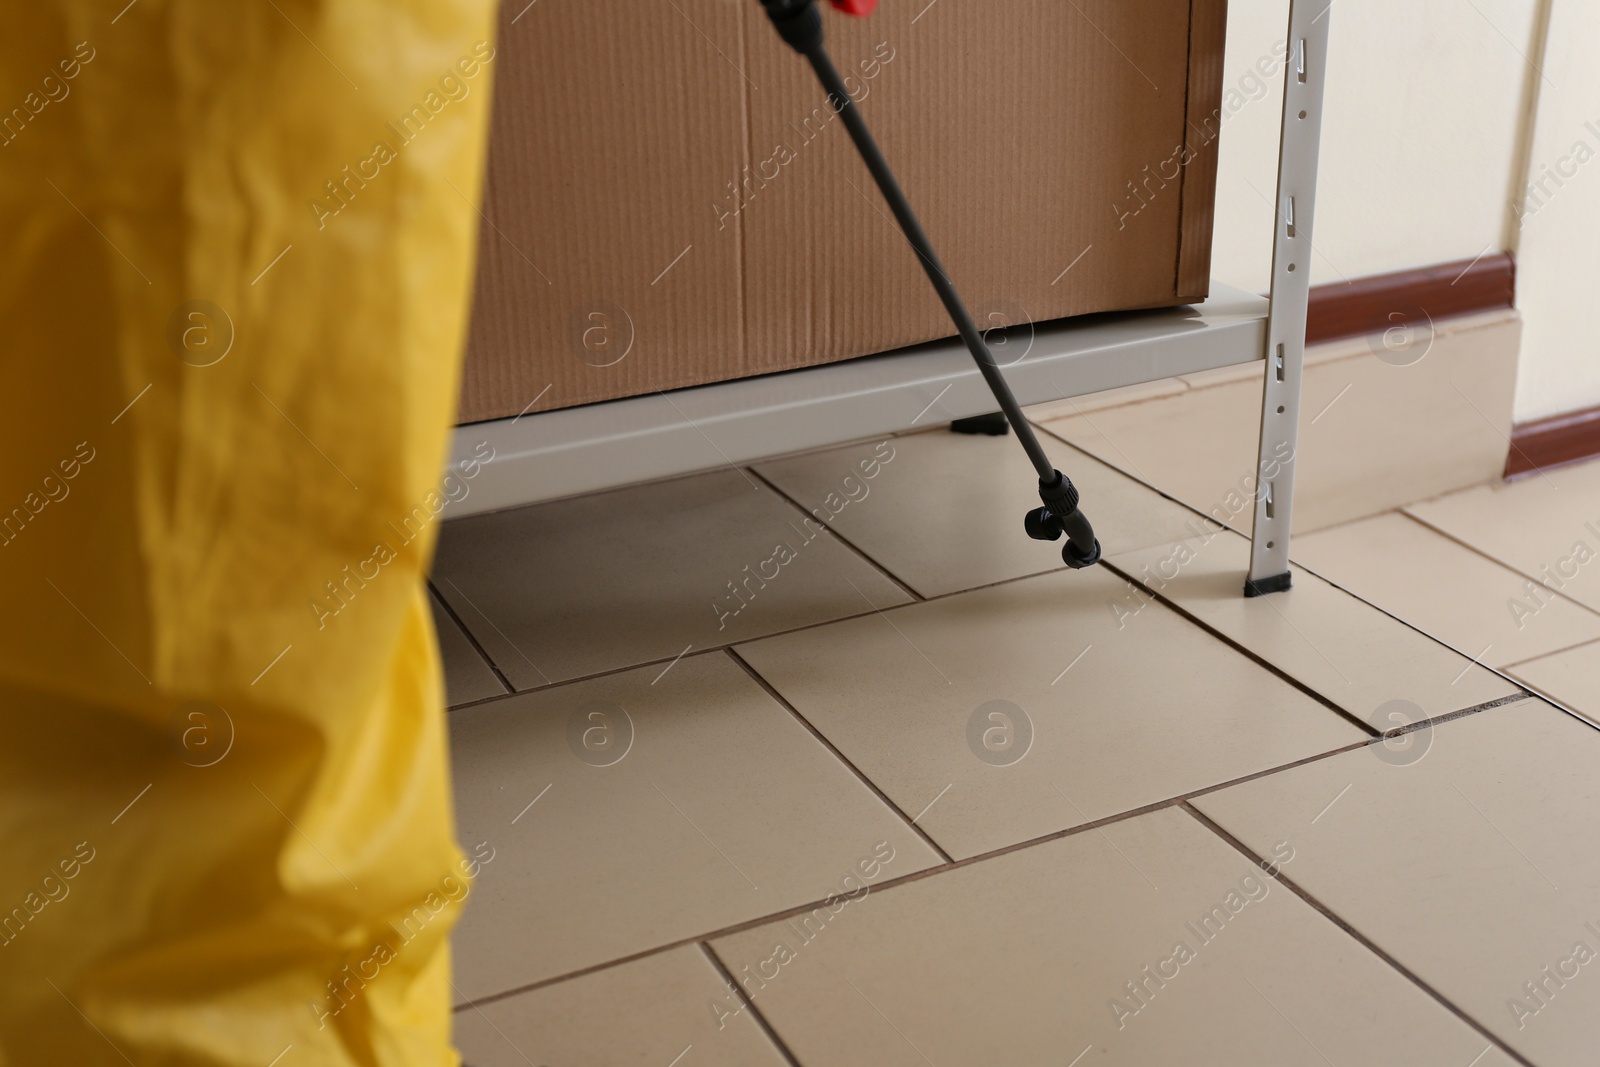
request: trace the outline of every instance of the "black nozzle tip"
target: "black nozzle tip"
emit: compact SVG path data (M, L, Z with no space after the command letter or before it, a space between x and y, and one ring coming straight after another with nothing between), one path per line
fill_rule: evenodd
M1095 538L1092 551L1087 555L1081 554L1070 540L1063 548L1062 554L1065 564L1072 569L1083 569L1094 565L1100 562L1102 554L1100 542Z

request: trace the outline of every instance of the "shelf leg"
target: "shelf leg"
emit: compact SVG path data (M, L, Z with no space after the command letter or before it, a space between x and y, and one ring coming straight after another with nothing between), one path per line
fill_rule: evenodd
M1331 0L1291 0L1276 200L1264 389L1255 490L1251 562L1244 595L1257 596L1290 588L1289 551L1295 469L1297 455L1308 294L1312 262L1312 235Z

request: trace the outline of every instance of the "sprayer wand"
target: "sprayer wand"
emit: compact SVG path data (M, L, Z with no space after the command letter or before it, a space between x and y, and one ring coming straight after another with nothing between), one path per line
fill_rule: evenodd
M934 251L917 218L824 47L822 18L813 0L761 0L780 36L810 63L904 233L990 389L1038 473L1041 507L1027 512L1024 529L1031 538L1054 541L1066 534L1062 555L1067 566L1078 569L1098 563L1102 553L1089 521L1078 508L1079 494L1070 481L1053 466L1023 414L1004 377ZM834 7L851 14L865 15L875 6L875 0L832 0Z

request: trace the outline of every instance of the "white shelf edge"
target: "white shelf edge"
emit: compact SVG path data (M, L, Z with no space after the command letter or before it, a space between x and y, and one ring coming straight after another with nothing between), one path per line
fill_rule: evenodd
M927 426L996 410L981 375L958 338L879 355L761 376L456 427L446 473L453 471L468 491L446 507L446 518L467 516ZM1268 298L1213 282L1209 299L1196 305L1150 311L1105 314L1038 325L1025 355L1003 369L1021 405L1026 406L1263 359ZM460 462L485 456L485 445L494 451L470 479L462 478ZM1007 344L1028 343L1016 332Z

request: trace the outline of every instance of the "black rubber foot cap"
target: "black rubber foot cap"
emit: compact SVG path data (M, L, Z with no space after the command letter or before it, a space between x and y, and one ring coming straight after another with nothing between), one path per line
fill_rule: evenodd
M1248 598L1289 590L1291 586L1291 573L1287 571L1281 574L1260 580L1247 580L1244 589L1244 595Z
M950 425L951 432L966 434L980 434L992 436L1001 436L1010 433L1010 428L1005 416L1002 412L987 414L953 421Z

